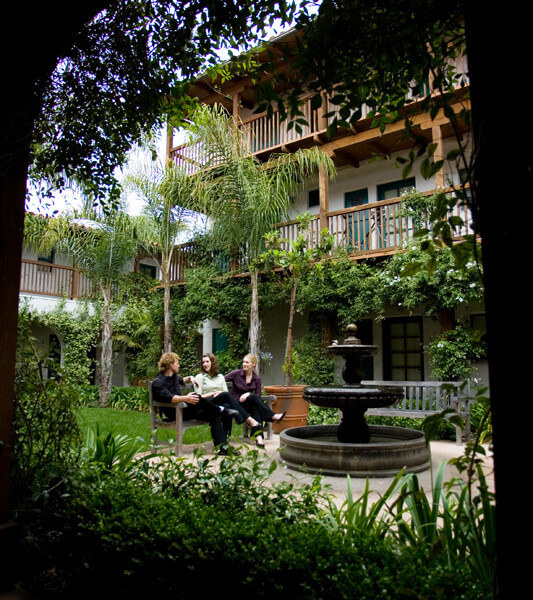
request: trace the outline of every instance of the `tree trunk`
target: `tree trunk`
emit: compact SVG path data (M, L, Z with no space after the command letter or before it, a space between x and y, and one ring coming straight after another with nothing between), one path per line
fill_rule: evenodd
M252 295L250 309L249 340L249 344L250 352L256 355L259 362L260 352L260 341L261 323L259 315L258 277L258 273L256 269L253 269L251 276L251 281Z
M164 261L162 264L162 276L164 291L164 304L163 308L164 314L163 341L163 352L166 353L171 352L171 348L172 344L171 339L171 325L170 302L170 290L169 267L168 261Z
M9 500L8 496L11 455L12 424L15 370L15 354L16 348L21 256L23 241L24 217L24 202L26 187L27 155L25 154L19 157L10 170L0 180L0 309L2 313L0 320L0 371L2 375L2 386L0 386L0 525L8 519ZM2 534L0 530L0 542L2 542ZM4 554L0 552L0 558L4 558Z
M111 318L110 303L110 295L108 290L102 290L104 301L104 308L102 328L101 368L100 378L99 405L103 407L107 406L111 390L112 366L112 335L113 327Z
M295 303L298 279L294 279L294 281L291 292L288 327L286 345L285 359L287 382L288 386L292 385L292 337L293 323L295 308Z

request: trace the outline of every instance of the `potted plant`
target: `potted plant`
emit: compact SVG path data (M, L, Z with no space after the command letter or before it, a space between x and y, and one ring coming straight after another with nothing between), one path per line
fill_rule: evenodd
M298 237L291 245L289 241L281 238L278 230L272 232L265 235L265 240L266 251L260 256L259 261L262 267L268 269L281 269L282 276L290 278L290 298L288 323L283 371L283 385L265 386L265 393L277 396L273 409L277 412L286 412L286 417L282 422L274 424L274 430L277 434L284 429L296 426L303 426L307 423L308 404L303 398L303 391L307 386L303 384L293 385L293 362L292 358L293 340L293 324L296 305L298 284L301 277L313 269L320 268L319 261L324 257L329 254L333 246L334 236L330 234L327 229L321 230L319 239L315 241L310 239L310 225L312 218L308 212L297 217Z

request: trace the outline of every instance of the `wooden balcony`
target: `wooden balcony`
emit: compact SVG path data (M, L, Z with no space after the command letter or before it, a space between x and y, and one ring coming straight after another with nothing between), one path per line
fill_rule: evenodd
M21 269L20 292L35 295L43 295L55 297L65 297L71 299L78 299L90 294L92 290L92 286L91 282L84 273L72 267L37 261L22 259Z
M334 247L345 248L354 260L391 255L403 249L406 243L413 238L416 229L412 218L406 216L402 210L402 198L393 198L356 207L333 211L327 213L327 231L334 236ZM195 253L194 242L182 246L176 254L171 277L172 283L182 283L185 279L186 270L195 268L199 256ZM472 219L467 206L456 206L452 215L460 218L464 224L455 231L455 239L460 239L471 232ZM289 249L298 236L297 220L279 225L280 237L286 241L286 248ZM320 218L317 214L312 220L308 231L311 241L318 240L321 232ZM211 260L216 262L222 271L230 271L228 260L224 263L211 256ZM242 274L246 266L233 264L231 270L236 274Z
M270 116L264 113L242 120L242 128L246 134L247 144L250 149L250 154L266 160L272 153L294 151L299 148L304 148L323 143L326 139L327 129L333 118L324 116L327 112L337 110L326 97L326 105L318 109L313 109L311 105L311 97L307 97L301 107L308 125L300 125L300 130L289 126L288 121L282 121L278 110ZM182 170L191 175L200 170L205 162L204 154L201 143L186 143L170 149L170 158ZM363 107L364 120L369 111L368 107Z
M413 238L415 227L412 219L404 215L401 209L402 198L393 198L356 207L327 212L327 231L334 236L334 246L346 249L353 260L390 255L402 249L407 241ZM89 295L92 291L92 283L83 272L71 267L23 259L21 269L20 292L29 294L76 299ZM169 277L174 285L185 282L187 270L193 269L201 263L215 264L221 272L233 272L236 276L245 274L247 267L220 256L200 256L193 241L177 246ZM280 237L286 241L285 246L288 250L299 235L296 219L279 225ZM457 240L471 232L471 216L466 206L456 206L453 215L462 219L463 225L455 232ZM319 239L322 229L320 216L316 215L311 221L308 233L312 242Z
M289 122L281 120L279 111L274 110L272 114L262 113L241 120L243 129L246 133L250 153L265 161L274 152L290 152L315 145L328 146L332 140L327 137L328 127L338 113L338 107L332 103L331 98L324 94L320 108L312 108L312 95L304 97L301 109L307 124L289 128ZM338 164L356 163L372 157L376 151L372 144L373 140L379 138L380 145L384 152L402 150L401 132L394 127L390 127L388 132L382 132L372 126L373 119L369 118L370 108L364 104L358 121L348 129L338 129L335 139L349 140L348 144L343 143L340 147L325 148ZM205 161L201 144L184 144L168 149L169 157L187 173L192 174L201 169ZM464 91L468 89L467 60L465 56L453 60L456 74L456 90L458 99L463 97ZM428 81L418 93L411 91L406 99L410 111L417 106L421 99L433 92L433 81ZM222 102L222 96L202 99L206 103ZM450 134L445 125L441 123L444 137ZM428 116L416 124L431 121ZM427 132L423 135L428 135L432 128L426 126ZM247 91L250 97L253 85Z

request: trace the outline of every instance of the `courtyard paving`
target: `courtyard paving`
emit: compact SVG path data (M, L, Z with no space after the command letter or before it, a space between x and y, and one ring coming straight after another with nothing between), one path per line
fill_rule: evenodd
M432 471L435 475L441 462L446 460L445 475L444 481L449 481L454 478L461 478L466 481L466 476L460 473L454 465L447 462L463 455L465 450L465 445L459 445L454 441L437 440L430 442L431 468L417 474L420 485L426 492L430 493L432 488ZM271 440L265 440L266 449L260 451L267 461L276 461L277 467L270 477L272 483L283 481L291 481L296 484L305 484L312 481L317 475L288 468L281 459L279 453L280 437L274 433ZM347 478L343 476L321 475L322 482L337 499L338 503L342 503L347 497ZM368 479L371 496L377 497L385 492L393 481L393 477L372 477ZM484 446L486 452L486 456L483 461L483 468L489 489L494 490L494 476L492 456L488 446ZM365 490L367 479L351 477L349 482L354 496L360 495ZM234 439L230 443L244 454L255 446L250 440ZM183 455L192 457L195 446L184 446ZM207 453L212 452L212 444L207 442L204 446Z

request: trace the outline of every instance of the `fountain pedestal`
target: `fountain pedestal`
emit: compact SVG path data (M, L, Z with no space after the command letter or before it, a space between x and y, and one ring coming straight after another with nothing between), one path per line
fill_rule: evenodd
M355 335L357 328L353 325L348 327L348 335L343 344L334 343L327 348L331 353L340 355L346 360L341 374L346 385L323 387L306 387L303 396L306 401L323 408L336 407L342 412L342 418L338 426L319 426L299 427L283 431L280 436L280 456L290 468L304 468L308 471L339 475L365 476L393 476L404 467L407 472L417 472L430 467L429 452L422 433L411 429L396 427L368 426L365 417L366 410L371 407L386 407L404 399L403 387L382 385L378 386L368 386L360 384L363 376L360 359L377 353L377 346L361 344Z

